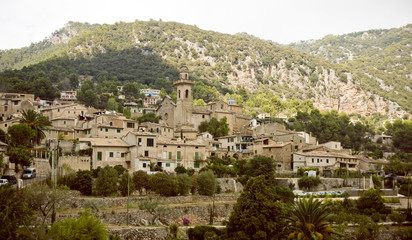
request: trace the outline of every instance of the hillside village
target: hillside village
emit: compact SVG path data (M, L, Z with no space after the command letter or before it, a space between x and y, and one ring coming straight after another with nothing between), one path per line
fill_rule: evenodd
M33 160L31 166L36 168L39 174L48 174L51 169L49 162L52 150L59 149L59 158L58 167L69 166L74 170L88 170L100 167L121 165L131 172L142 170L150 173L156 169L169 173L174 173L174 169L180 166L197 171L208 164L206 160L215 157L222 159L233 157L237 159L253 158L256 154L272 158L275 163L277 172L283 174L296 173L299 168L314 167L320 170L320 176L331 177L335 170L342 168L353 171L372 173L382 176L384 160L376 160L363 155L352 155L351 149L343 149L340 142L329 142L319 145L316 139L308 133L286 130L285 126L276 122L270 122L263 119L253 119L242 114L243 107L230 98L227 102L221 101L207 103L207 106L194 106L192 99L192 87L195 81L190 79L188 67L184 66L180 68L180 78L173 81L177 95L176 104L169 95L161 99L157 89L142 89L141 92L146 96L143 100L144 108L138 108L136 103L126 102L123 107L129 108L133 118L151 112L162 118L159 123L145 122L129 119L119 113L96 109L76 103L76 91L62 92L60 98L52 102L34 98L34 94L8 93L0 93L0 113L2 118L0 129L7 133L8 127L19 123L22 111L34 110L49 118L52 124L44 130L46 137L32 148ZM219 120L226 119L230 130L227 136L215 137L209 132L199 132L198 128L201 122L213 119ZM8 160L6 143L0 142L0 151L3 153L7 169L14 169L15 165ZM386 136L385 141L390 141L390 136Z

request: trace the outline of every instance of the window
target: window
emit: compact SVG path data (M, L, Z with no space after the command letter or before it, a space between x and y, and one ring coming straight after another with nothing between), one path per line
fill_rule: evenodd
M178 168L181 164L179 163L177 163Z
M100 128L100 131L103 131L103 128Z
M97 160L101 161L102 159L102 152L97 152Z
M319 159L317 159L317 163L319 163Z
M113 158L114 156L114 152L109 152L109 157Z
M144 156L147 157L149 156L149 151L146 150L144 153Z
M195 160L199 160L199 152L195 152Z
M180 90L178 90L178 98L181 98Z
M185 91L185 98L189 98L189 90L187 88Z
M257 154L257 150L255 150L255 154Z
M172 152L169 152L169 160L173 159L172 158Z
M152 138L148 138L147 141L147 146L149 147L153 147L154 145L154 139Z
M179 151L177 151L177 159L180 160L181 158L181 152Z
M122 152L121 155L122 159L123 158L125 157L125 153Z
M127 124L127 128L134 128L135 124L134 126L134 123L128 122Z
M108 132L108 128L105 128L105 132Z
M166 167L170 167L170 163L166 163Z
M138 145L141 146L142 144L142 139L140 138L138 138Z
M200 164L198 163L194 163L194 168L199 168L200 166Z
M314 158L312 158L312 163L314 163Z
M111 126L114 124L111 122L108 124Z
M326 159L326 163L329 163L329 159Z
M142 164L143 168L146 168L147 164L145 163Z
M121 133L121 129L117 129L117 133Z

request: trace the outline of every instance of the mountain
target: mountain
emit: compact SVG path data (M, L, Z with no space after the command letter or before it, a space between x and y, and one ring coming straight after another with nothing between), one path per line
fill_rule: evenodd
M385 98L396 102L405 107L410 111L411 102L412 82L412 23L403 27L383 30L372 30L342 35L339 36L329 35L319 40L303 41L289 45L294 49L322 57L330 62L343 64L349 67L349 69L358 73L357 77L363 84L364 88Z
M62 90L71 87L67 83L73 74L83 79L92 79L99 84L108 81L119 83L135 82L152 87L165 87L168 93L174 90L170 82L178 77L179 66L184 63L189 67L191 76L197 82L194 89L194 97L210 101L220 98L217 93L234 95L238 102L245 105L247 113L264 112L276 114L297 103L291 102L283 103L277 100L311 100L316 107L325 110L335 109L351 114L372 115L376 113L389 116L400 117L412 109L409 91L411 87L410 81L405 83L409 88L398 89L397 84L392 84L394 94L386 94L375 89L379 79L386 79L383 75L390 74L383 71L366 71L360 66L353 66L350 61L338 64L321 56L316 56L309 51L297 50L289 46L284 46L243 33L232 35L202 30L196 27L173 22L152 21L137 21L130 23L119 22L114 24L92 25L71 22L68 27L78 26L78 30L68 34L67 26L55 34L57 41L45 40L26 49L3 51L0 56L2 69L22 69L20 70L4 70L0 75L0 91L18 91L35 92L49 80L48 89L52 87ZM44 96L48 97L49 90L44 89ZM410 40L410 35L403 36ZM305 48L311 49L308 43ZM295 112L297 107L292 107Z

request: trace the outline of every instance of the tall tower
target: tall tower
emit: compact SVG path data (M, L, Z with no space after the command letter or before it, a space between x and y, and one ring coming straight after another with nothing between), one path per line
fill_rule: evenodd
M177 88L177 100L175 112L175 123L177 128L181 127L184 128L184 126L193 128L192 115L192 86L194 85L194 81L189 79L188 69L185 65L180 68L180 79L173 82L173 83Z

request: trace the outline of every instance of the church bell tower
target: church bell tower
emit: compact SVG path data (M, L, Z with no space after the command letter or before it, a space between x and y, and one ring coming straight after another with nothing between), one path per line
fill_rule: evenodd
M180 68L180 78L172 83L177 87L177 99L175 115L175 121L176 127L189 126L193 126L192 117L192 86L194 85L194 81L189 79L188 69L185 65Z

